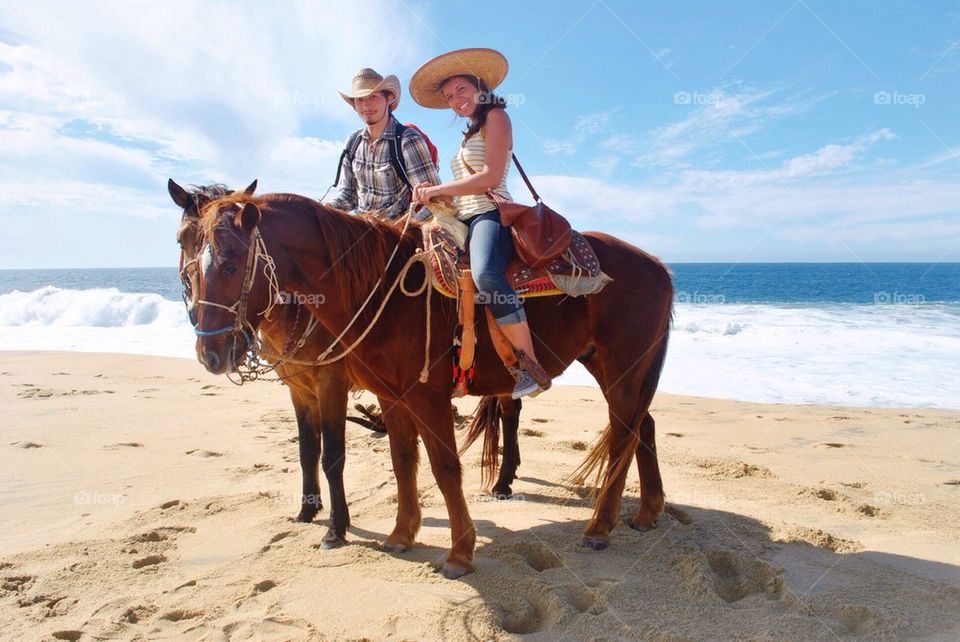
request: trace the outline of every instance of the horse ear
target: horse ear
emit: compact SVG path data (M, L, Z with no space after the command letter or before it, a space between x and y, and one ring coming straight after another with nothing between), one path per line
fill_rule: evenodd
M193 205L193 203L188 192L178 184L172 179L168 179L168 191L172 199L180 208L185 210Z
M259 179L255 179L251 184L247 186L243 192L245 195L252 196L257 188L258 180Z
M234 216L234 225L247 233L251 233L260 221L261 213L258 207L254 204L249 202L244 204L243 208Z

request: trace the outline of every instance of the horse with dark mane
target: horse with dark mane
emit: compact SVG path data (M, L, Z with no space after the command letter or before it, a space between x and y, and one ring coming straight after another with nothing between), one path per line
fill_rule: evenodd
M288 385L298 427L298 443L302 480L301 508L295 519L302 522L311 522L322 507L318 470L321 466L327 479L331 500L329 527L322 539L322 546L327 549L344 543L350 522L343 481L345 450L345 429L350 383L343 364L334 364L320 369L292 364L279 364L276 369L277 375ZM185 297L191 321L196 325L198 313L196 298L199 291L199 268L197 264L200 247L200 212L209 202L235 193L222 185L201 186L186 190L170 179L168 190L173 200L183 211L177 239L182 251L181 277L184 281ZM276 306L274 315L260 323L259 330L264 343L271 351L282 354L290 351L292 342L303 336L311 315L299 304ZM294 354L316 354L328 345L332 337L324 328L319 328L308 336L302 348ZM240 193L250 196L255 192L257 180Z
M395 227L328 208L301 196L278 194L257 198L237 193L208 203L200 222L204 250L199 281L197 353L201 361L211 373L227 373L244 358L244 332L255 330L272 305L277 289L307 295L309 311L333 334L342 333L330 361L343 361L350 380L378 396L387 426L398 489L398 512L395 526L383 545L389 550L405 550L411 546L422 522L416 486L417 436L422 439L450 518L452 546L440 571L449 578L471 571L475 534L464 497L449 400L453 389L449 374L451 340L457 320L455 302L430 295L430 289L415 286L426 277L417 252L421 234L416 226L403 233ZM616 524L628 467L636 456L641 476L641 507L628 523L639 530L651 527L664 508L664 496L656 456L653 424L644 420L658 383L666 351L673 293L669 273L659 261L627 243L601 233L584 233L612 282L599 293L581 298L535 299L526 303L537 351L547 372L555 377L577 358L599 382L609 406L609 423L577 474L583 478L596 471L599 486L595 510L581 544L598 549L605 548ZM480 314L473 394L498 395L511 391L515 383L492 347ZM423 341L424 360L420 360L418 342Z
M329 526L322 540L322 547L330 548L344 543L350 522L349 512L344 493L343 472L348 391L352 387L342 363L320 366L280 363L275 371L289 388L298 428L298 443L302 482L301 507L294 520L309 523L323 507L319 482L321 464L331 492L331 508ZM213 200L231 195L234 191L221 184L182 187L170 178L167 190L175 203L182 209L181 222L176 235L182 254L180 269L185 301L191 322L196 324L198 283L199 225L200 213L204 206ZM319 354L334 337L322 325L304 336L310 316L301 303L292 302L279 308L259 325L260 336L273 354L289 354L295 357ZM492 403L497 409L496 428L485 423L491 413L483 412L484 422L474 422L471 432L486 433L485 443L497 438L502 423L504 439L504 464L492 493L499 498L509 497L519 458L516 443L521 402L505 395L482 400L482 405ZM483 466L486 473L496 469L498 448L491 451L489 444L483 452L493 454L493 463ZM379 425L354 418L356 422L374 430L383 431ZM258 181L254 181L240 193L250 196L255 192ZM303 337L303 346L294 347Z

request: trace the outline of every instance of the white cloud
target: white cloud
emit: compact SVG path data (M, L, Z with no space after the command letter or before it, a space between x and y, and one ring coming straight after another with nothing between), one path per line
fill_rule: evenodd
M429 56L423 47L432 42L428 26L404 4L381 0L359 3L342 0L319 3L305 1L232 5L185 2L125 5L90 2L57 3L55 13L49 4L0 3L4 42L0 42L0 184L6 205L27 208L38 221L56 219L58 208L68 207L80 212L107 212L112 216L155 217L169 200L163 185L169 175L183 183L223 182L232 186L260 175L266 188L318 193L331 181L346 125L355 126L356 119L335 91L347 87L356 68L370 65L384 73L404 73ZM397 34L396 38L371 38L370 34ZM49 225L51 235L60 234L56 225Z
M551 155L561 154L572 155L591 137L605 130L613 115L620 109L614 108L605 111L576 116L572 134L561 140L547 140L543 142L544 154Z

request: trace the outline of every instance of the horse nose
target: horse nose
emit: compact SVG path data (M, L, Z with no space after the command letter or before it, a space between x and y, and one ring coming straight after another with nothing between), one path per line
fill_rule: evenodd
M208 370L215 373L219 373L220 361L218 354L211 350L208 349L203 351L203 360Z

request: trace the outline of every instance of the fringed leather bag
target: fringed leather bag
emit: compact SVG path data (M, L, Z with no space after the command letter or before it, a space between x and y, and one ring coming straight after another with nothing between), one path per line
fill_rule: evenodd
M510 227L516 253L528 265L535 268L545 265L568 248L572 238L571 226L565 218L544 204L523 170L515 155L511 157L526 185L534 198L535 204L531 206L507 200L491 190L486 194L495 203L500 213L501 224ZM471 174L477 173L461 158L467 171Z

